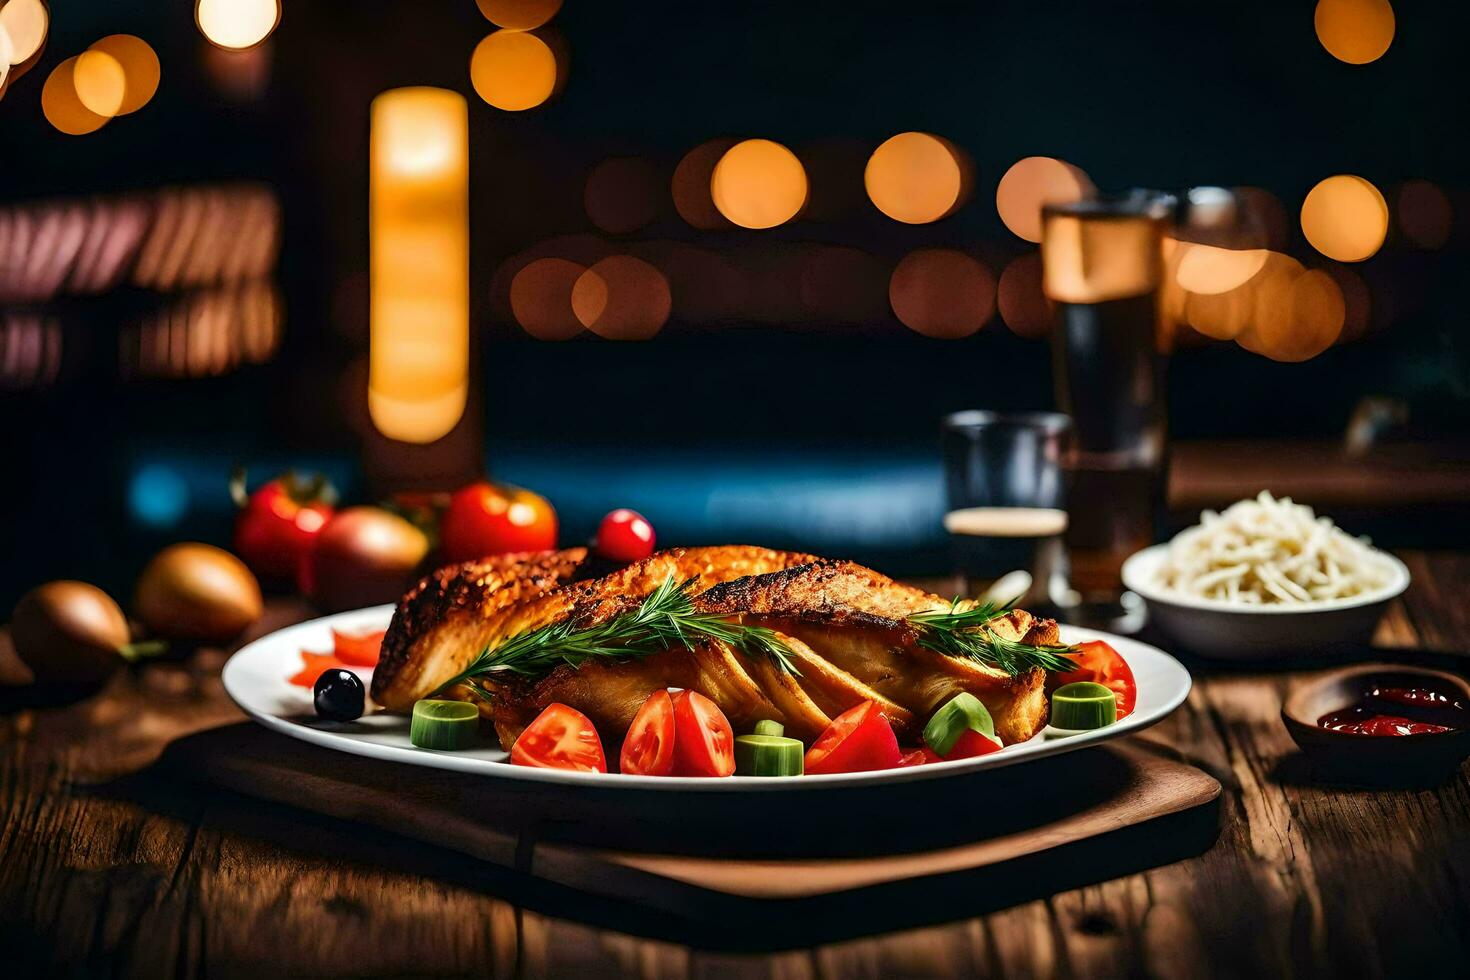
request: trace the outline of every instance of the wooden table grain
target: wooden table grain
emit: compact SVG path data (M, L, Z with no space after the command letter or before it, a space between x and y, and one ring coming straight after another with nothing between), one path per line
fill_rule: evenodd
M170 739L240 719L219 684L223 652L202 649L181 660L155 663L119 675L99 694L71 703L45 704L27 687L0 690L0 948L8 975L235 976L418 975L812 978L970 976L1419 976L1452 973L1470 957L1470 788L1463 772L1445 786L1417 791L1374 791L1321 785L1297 753L1277 717L1284 692L1325 664L1267 671L1191 664L1197 683L1185 707L1153 732L1226 785L1219 841L1201 856L979 917L765 956L711 952L598 927L507 902L501 884L442 851L184 782L151 765ZM1372 655L1470 668L1470 555L1408 552L1414 584L1381 625ZM276 603L259 631L303 615L301 609ZM0 684L16 679L13 655L0 638Z

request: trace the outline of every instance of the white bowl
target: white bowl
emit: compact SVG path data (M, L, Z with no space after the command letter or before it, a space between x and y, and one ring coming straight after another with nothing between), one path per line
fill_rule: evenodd
M1389 602L1404 592L1411 578L1408 569L1398 558L1380 551L1392 571L1391 581L1379 590L1355 597L1302 605L1242 606L1172 593L1158 583L1158 572L1167 555L1168 543L1147 548L1129 557L1121 569L1124 586L1145 600L1150 622L1186 650L1218 659L1255 660L1282 654L1325 652L1367 644Z

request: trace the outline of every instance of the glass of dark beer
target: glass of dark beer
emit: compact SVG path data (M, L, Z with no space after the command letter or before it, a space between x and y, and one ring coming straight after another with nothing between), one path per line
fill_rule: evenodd
M942 420L942 435L948 509L944 520L965 594L973 597L993 585L1008 594L993 596L1001 601L1017 600L1031 609L1052 607L1054 594L1066 591L1066 569L1062 536L1067 524L1063 463L1071 421L1064 415L1053 413L1002 413L974 410L955 413Z
M1052 205L1043 208L1043 286L1056 311L1052 347L1057 403L1073 422L1073 437L1066 460L1069 508L1066 541L1075 606L1069 615L1075 620L1129 631L1141 624L1141 603L1122 588L1121 565L1129 555L1153 542L1163 497L1167 463L1165 375L1170 335L1160 311L1164 238L1170 227L1174 198L1163 194L1138 192L1126 196Z

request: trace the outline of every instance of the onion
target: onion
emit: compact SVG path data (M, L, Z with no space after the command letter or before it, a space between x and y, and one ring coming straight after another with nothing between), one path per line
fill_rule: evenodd
M427 555L429 543L425 533L404 518L380 508L361 505L338 512L319 533L312 553L303 567L301 589L328 609L339 610L395 601L401 596L414 572Z
M164 637L211 642L227 642L260 617L262 610L261 590L255 577L237 557L221 549L203 543L181 543L165 548L149 562L138 581L135 604L140 618L151 631Z
M70 684L93 684L106 679L123 661L120 652L129 642L129 628L125 617L115 601L99 588L80 581L63 580L46 583L25 594L14 609L11 625L12 639L17 653L30 669L39 683Z

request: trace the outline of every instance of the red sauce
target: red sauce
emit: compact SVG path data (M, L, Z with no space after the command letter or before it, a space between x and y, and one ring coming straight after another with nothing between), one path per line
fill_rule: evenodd
M1376 685L1366 690L1361 700L1344 708L1323 715L1316 724L1331 731L1372 736L1395 736L1439 733L1467 727L1470 723L1470 713L1459 694L1453 694L1427 687L1403 687Z

